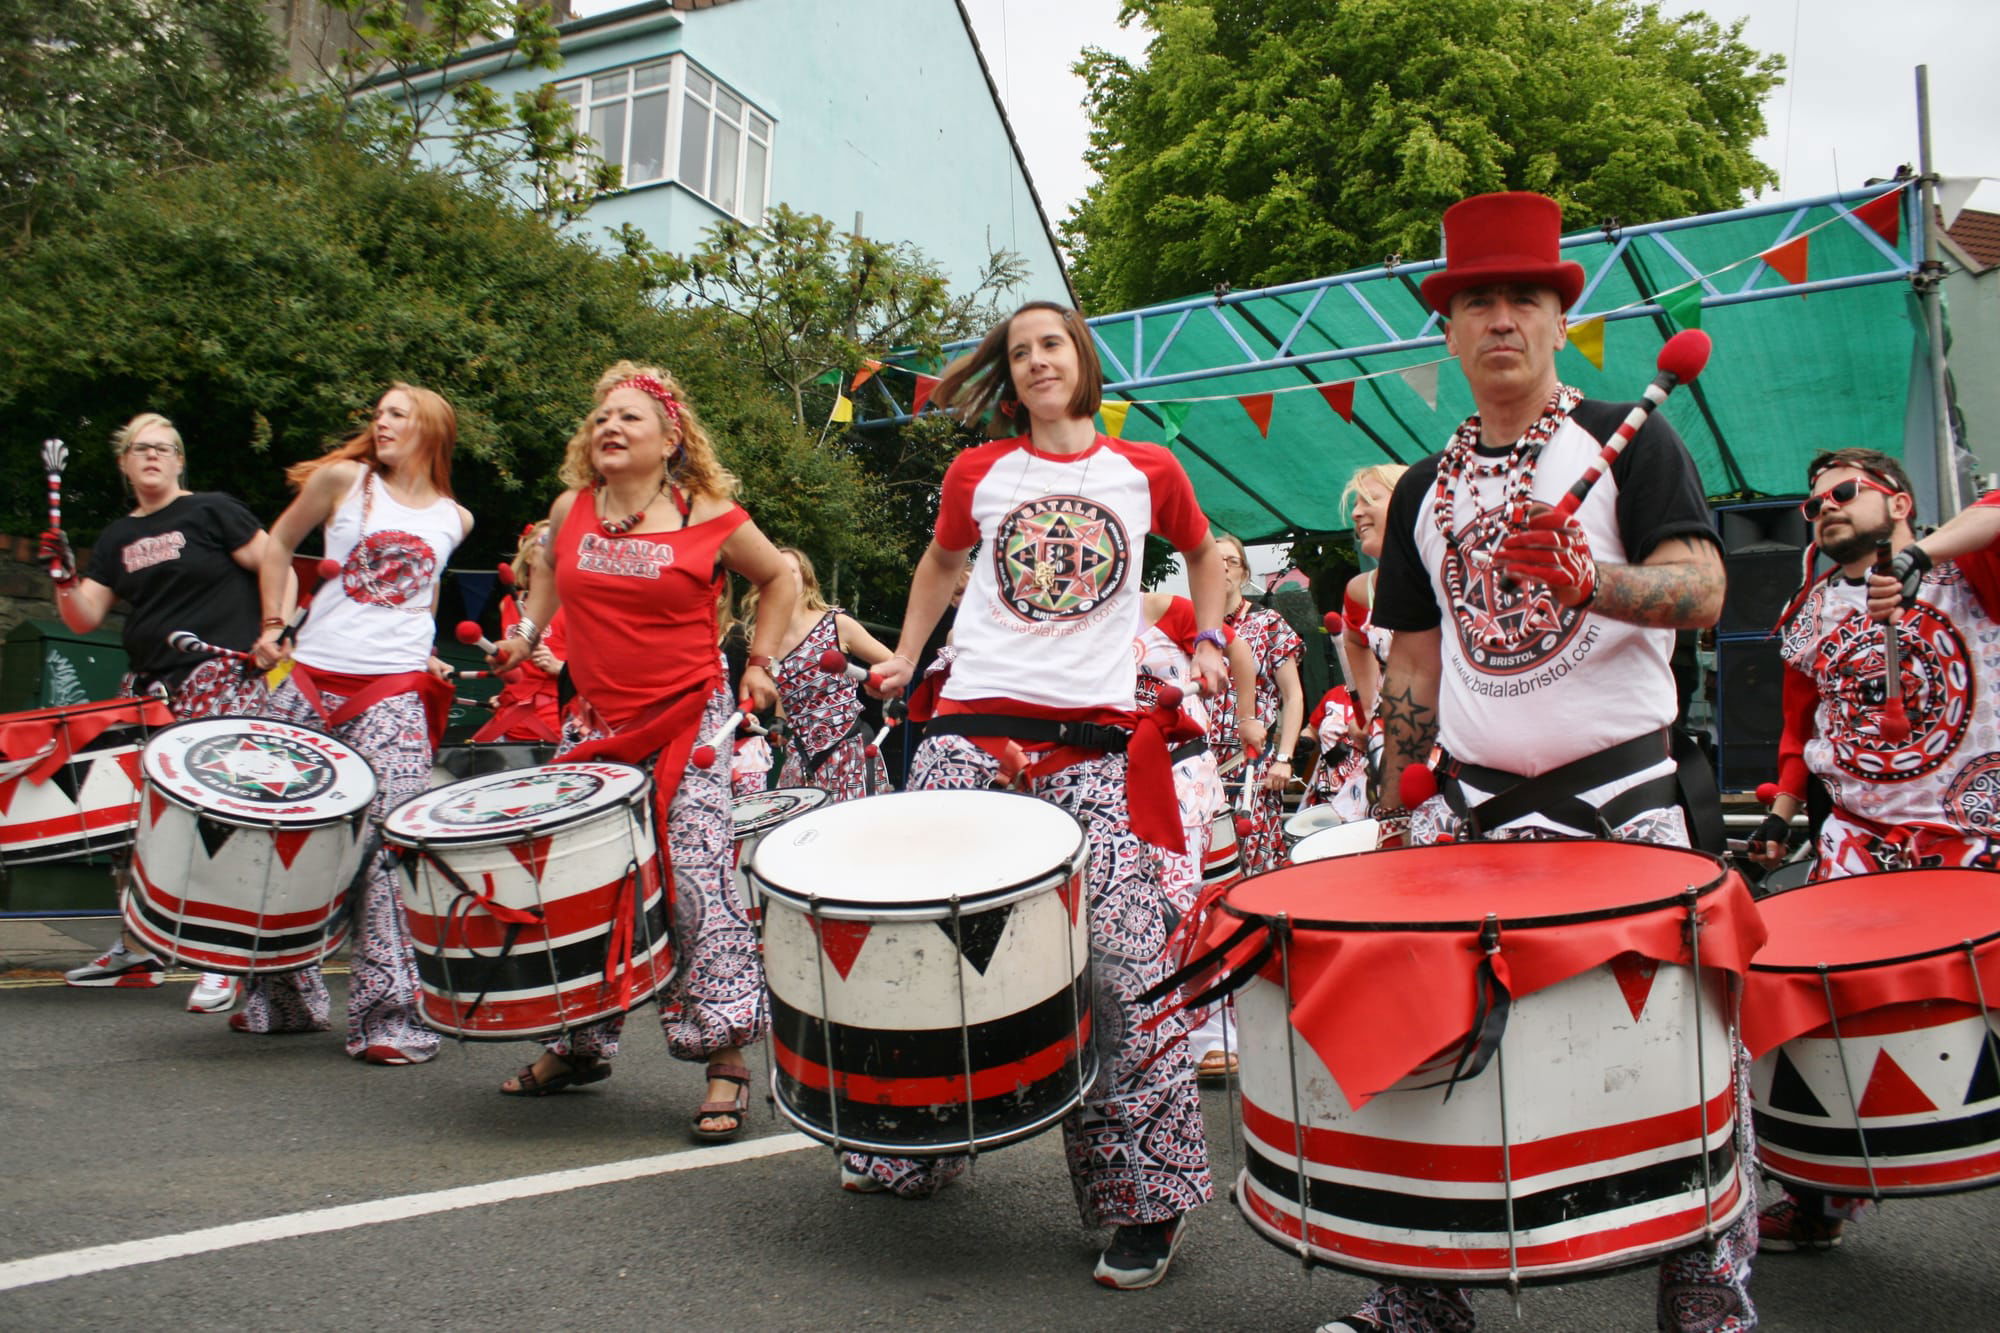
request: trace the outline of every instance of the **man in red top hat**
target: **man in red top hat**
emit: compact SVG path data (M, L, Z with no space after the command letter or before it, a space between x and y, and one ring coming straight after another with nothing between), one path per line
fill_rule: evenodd
M1669 662L1677 629L1714 625L1724 596L1724 565L1698 473L1681 439L1654 414L1570 518L1552 509L1622 422L1630 405L1589 400L1557 378L1556 353L1566 344L1566 312L1584 288L1583 268L1560 257L1560 206L1539 194L1502 192L1466 199L1445 212L1446 266L1422 282L1423 299L1445 320L1446 344L1469 382L1476 409L1441 452L1415 465L1398 481L1389 509L1373 617L1394 635L1380 696L1386 744L1382 791L1393 799L1405 770L1441 746L1437 794L1406 812L1391 799L1380 813L1389 829L1406 824L1411 841L1602 836L1687 846L1689 841L1669 738L1678 703ZM1756 1325L1747 1285L1756 1214L1747 1206L1711 1254L1698 1244L1662 1264L1658 1317L1661 1329L1733 1333ZM1465 1291L1388 1285L1323 1333L1462 1333L1474 1323ZM1755 1178L1744 1179L1745 1199L1755 1200Z

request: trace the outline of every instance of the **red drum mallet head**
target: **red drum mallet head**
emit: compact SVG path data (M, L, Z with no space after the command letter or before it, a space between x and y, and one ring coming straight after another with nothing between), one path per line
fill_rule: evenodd
M1712 350L1712 341L1708 334L1698 329L1686 329L1670 338L1662 347L1655 365L1660 372L1673 374L1682 385L1693 382L1706 366Z
M705 770L711 767L718 757L718 752L714 746L705 743L696 746L692 751L690 757L695 766Z
M1345 624L1344 619L1338 611L1330 611L1323 616L1322 623L1323 629L1327 634L1337 636L1344 632Z
M330 557L320 559L317 568L318 577L323 581L329 581L339 576L341 569L340 563Z
M828 648L817 657L816 664L820 670L829 674L843 674L847 667L846 656L838 648Z
M1438 787L1435 775L1428 766L1413 764L1404 769L1399 780L1399 796L1405 809L1413 810L1437 794Z
M502 586L511 588L517 585L517 577L511 562L501 561L497 567L497 577Z
M1238 814L1233 822L1238 839L1248 837L1253 827L1253 822L1248 815Z
M458 623L455 629L455 636L461 644L472 645L476 644L484 637L482 629L476 621L466 620Z
M1777 784L1773 782L1766 782L1758 786L1755 791L1755 797L1759 804L1767 808L1771 807L1779 794L1779 789Z
M1184 693L1179 687L1169 683L1161 683L1156 692L1156 703L1159 708L1171 712L1180 706L1184 698Z

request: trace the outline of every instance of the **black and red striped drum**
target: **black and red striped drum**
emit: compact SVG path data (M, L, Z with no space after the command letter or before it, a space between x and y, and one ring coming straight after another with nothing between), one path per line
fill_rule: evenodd
M366 814L379 789L373 770L358 751L318 729L265 719L213 717L171 725L154 736L142 754L146 785L123 912L134 938L159 955L207 971L243 976L292 971L322 962L345 941L350 919L349 894L365 851Z
M125 847L132 842L139 815L141 777L140 752L150 733L171 723L172 715L163 700L125 698L0 715L0 866L81 858Z
M1242 877L1242 872L1237 821L1241 815L1232 807L1227 805L1211 820L1209 838L1203 861L1203 887L1210 888L1235 882Z
M822 807L787 821L763 839L750 861L748 875L764 906L764 951L773 1009L774 1091L782 1114L807 1133L839 1147L921 1155L991 1149L1052 1127L1077 1104L1098 1073L1093 1043L1084 829L1065 810L1024 794L983 791L889 793Z
M1236 919L1235 965L1256 970L1236 997L1246 1163L1235 1192L1243 1216L1268 1240L1336 1267L1382 1277L1457 1284L1537 1283L1623 1267L1721 1233L1751 1202L1733 1146L1737 1117L1729 983L1762 935L1742 880L1702 853L1630 843L1517 841L1375 851L1277 869L1231 889L1222 912ZM1687 944L1690 915L1699 913L1699 955Z
M734 884L740 903L753 921L761 919L761 906L755 902L747 877L747 866L757 846L766 835L790 819L826 804L831 797L827 791L810 786L773 789L734 799L732 814L734 850Z
M384 822L384 840L399 850L402 892L421 985L419 1016L433 1029L469 1039L543 1038L624 1012L654 997L673 977L672 953L650 819L651 781L643 770L618 762L559 763L488 774L427 791L395 808Z
M1752 1092L1762 1165L1768 1173L1791 1184L1845 1196L1925 1195L1985 1187L2000 1182L2000 1028L1990 1004L2000 1000L2000 894L1989 870L1931 869L1875 874L1822 882L1773 896L1759 905L1772 936L1751 966L1744 1001L1744 1038L1754 1058Z

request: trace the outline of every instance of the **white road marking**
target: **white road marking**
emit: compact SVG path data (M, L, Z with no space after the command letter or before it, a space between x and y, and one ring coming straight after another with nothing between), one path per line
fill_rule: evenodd
M157 1237L35 1256L0 1264L0 1292L110 1270L166 1261L276 1240L303 1237L707 1167L726 1165L822 1145L800 1133L784 1133L740 1142L273 1217Z

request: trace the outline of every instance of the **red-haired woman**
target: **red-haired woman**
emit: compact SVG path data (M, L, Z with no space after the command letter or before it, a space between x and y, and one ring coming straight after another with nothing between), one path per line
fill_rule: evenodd
M1137 999L1173 967L1166 950L1173 920L1155 848L1183 849L1168 747L1199 732L1135 710L1135 640L1142 626L1141 567L1146 536L1156 533L1187 555L1194 611L1193 669L1212 687L1224 676L1221 558L1182 466L1161 446L1107 438L1093 428L1102 382L1090 333L1075 310L1039 301L1020 308L947 371L932 398L974 423L994 408L1022 434L966 450L948 468L933 540L918 564L896 653L880 669L878 694L900 695L976 544L981 549L954 625L954 660L911 772L911 789L980 789L989 786L1011 744L1029 753L1024 786L1079 818L1091 848L1086 882L1102 1074L1063 1125L1069 1164L1085 1224L1116 1229L1095 1270L1096 1281L1121 1290L1159 1281L1185 1232L1184 1215L1213 1193L1199 1100L1179 1018L1148 1028L1158 1009ZM849 1190L925 1194L956 1172L963 1160L848 1157L842 1181Z
M734 499L738 481L722 466L691 404L667 370L620 361L594 387L595 406L573 436L559 477L569 487L549 511L551 539L534 571L525 617L501 643L493 662L505 670L529 657L540 627L562 607L569 618L568 666L577 694L565 719L563 758L652 763L656 818L670 875L677 957L676 979L659 1000L662 1027L674 1058L707 1062L708 1090L690 1125L697 1139L727 1140L743 1128L750 1077L742 1052L769 1024L757 938L732 885L733 839L729 763L695 766L689 756L700 738L714 735L735 708L718 649L718 602L730 570L753 583L767 616L754 635L742 680L743 695L760 710L776 702L771 668L778 635L791 616L795 592L789 567ZM607 1077L622 1028L622 1016L565 1034L500 1088L505 1095L538 1096Z
M867 756L869 736L857 685L843 676L822 671L818 660L829 648L873 667L889 659L891 652L849 615L825 601L810 557L795 547L779 548L798 576L799 599L780 640L775 679L790 738L777 786L784 787L808 786L823 789L834 803L891 790L886 766L880 755Z
M452 498L449 469L458 426L452 405L433 391L397 382L378 401L370 425L327 454L287 470L298 496L273 525L261 572L263 631L254 650L261 667L290 658L292 671L271 696L267 716L324 729L361 752L375 772L380 788L369 813L368 850L356 890L346 1041L347 1054L374 1064L408 1066L434 1057L441 1038L418 1020L418 976L395 876L381 850L380 822L387 812L428 787L435 746L452 701L446 665L431 654L438 587L449 557L471 531L473 516ZM232 1027L257 1034L326 1030L330 999L319 968L254 980ZM314 527L322 527L325 555L340 564L340 573L320 586L295 644L281 643L283 601L293 552Z
M1293 750L1304 720L1303 692L1298 673L1298 659L1304 644L1279 612L1247 603L1241 589L1250 575L1243 543L1231 534L1215 534L1229 578L1225 622L1250 648L1257 664L1255 715L1268 734L1274 726L1280 731L1260 767L1245 759L1242 780L1252 784L1243 805L1251 826L1240 842L1241 867L1247 877L1283 864L1282 793L1294 774ZM1220 765L1225 769L1244 751L1234 729L1235 692L1233 682L1212 709L1210 741Z

